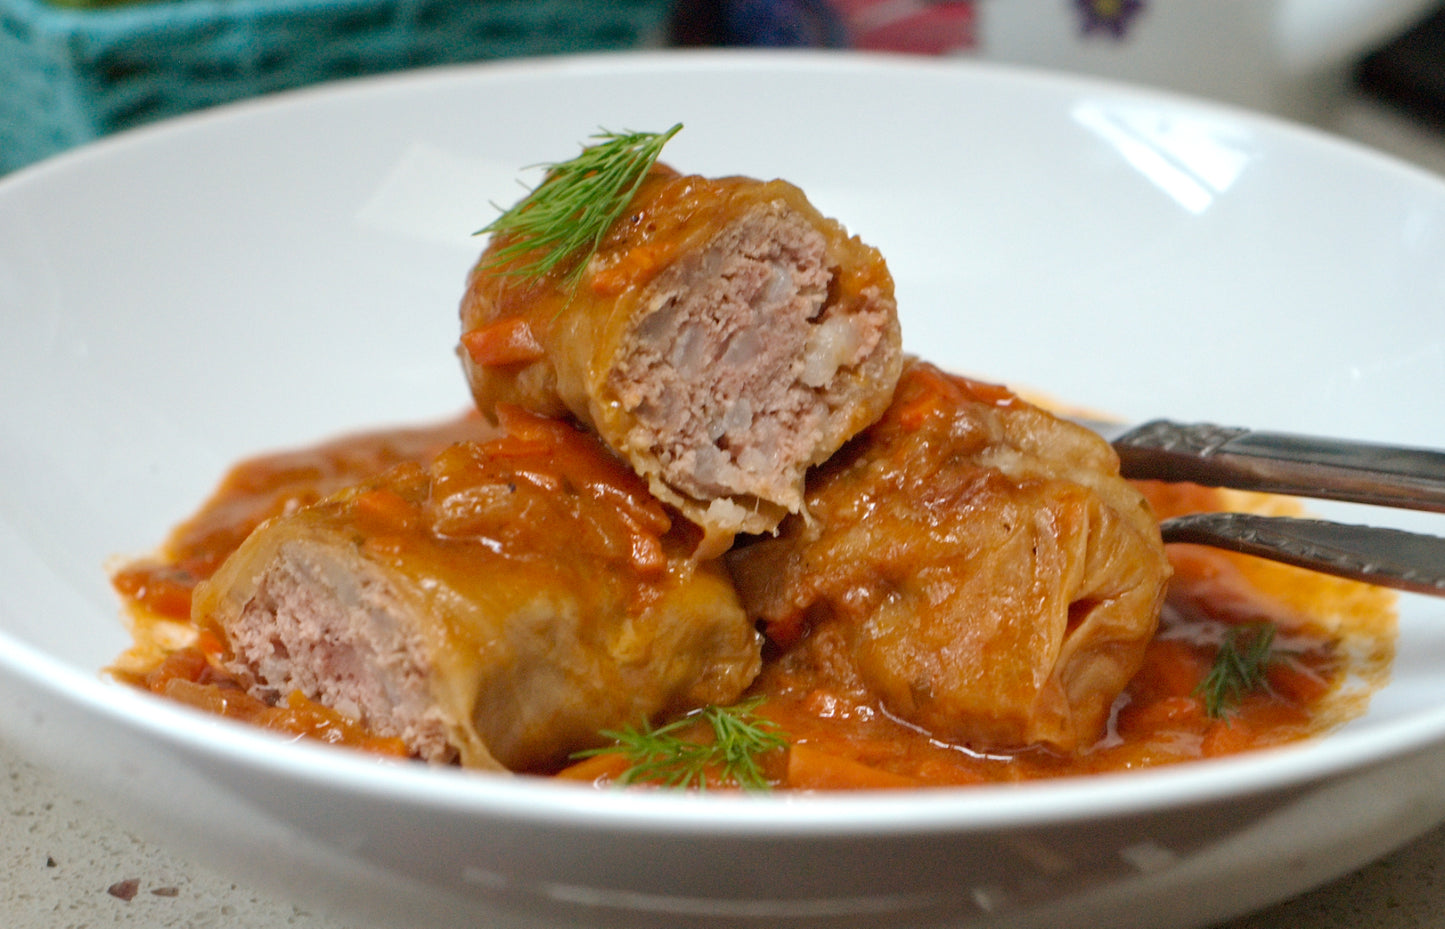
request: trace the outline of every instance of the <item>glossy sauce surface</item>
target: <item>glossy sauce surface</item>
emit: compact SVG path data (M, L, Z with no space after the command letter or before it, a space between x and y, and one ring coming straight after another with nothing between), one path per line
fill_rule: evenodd
M941 742L870 704L834 692L800 668L769 660L749 693L766 699L758 712L778 725L791 745L763 761L771 782L785 789L849 789L1000 782L1124 770L1197 759L1288 742L1323 731L1361 711L1370 691L1383 682L1393 652L1393 596L1383 591L1241 556L1189 546L1169 547L1175 575L1160 626L1139 672L1116 703L1105 739L1078 753L1059 753L1040 748L992 755ZM133 617L136 645L111 669L118 678L196 707L293 734L385 754L402 753L396 740L380 739L335 711L298 697L271 707L247 695L206 659L224 645L190 625L190 592L267 516L307 503L403 461L424 461L457 440L488 436L490 428L472 417L428 427L366 434L241 463L228 474L212 498L174 533L156 557L124 567L113 578ZM1221 717L1210 716L1199 688L1229 630L1271 623L1278 629L1264 687L1249 693ZM1213 508L1290 509L1287 504L1187 485L1139 484L1160 517ZM618 756L600 756L559 772L564 776L605 783L619 772Z

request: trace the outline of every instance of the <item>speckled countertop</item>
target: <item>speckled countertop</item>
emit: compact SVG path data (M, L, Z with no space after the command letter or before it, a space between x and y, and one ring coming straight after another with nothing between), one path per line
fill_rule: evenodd
M114 927L197 929L241 927L248 929L354 929L330 918L233 882L225 875L197 867L130 834L107 815L104 804L59 788L51 777L0 742L0 927L7 929L108 929ZM1229 923L1217 929L1445 929L1445 828L1439 828L1374 864L1305 895ZM1326 128L1404 158L1445 176L1445 138L1363 99L1351 99Z

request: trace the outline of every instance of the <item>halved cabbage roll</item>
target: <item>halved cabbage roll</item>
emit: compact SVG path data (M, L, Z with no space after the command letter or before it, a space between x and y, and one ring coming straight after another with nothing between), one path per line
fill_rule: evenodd
M1066 751L1087 747L1102 735L1112 703L1139 667L1157 621L1170 571L1156 522L1142 496L1118 476L1118 460L1107 442L996 387L952 377L922 362L909 362L889 412L812 476L806 498L812 521L789 517L777 537L738 547L728 559L745 606L786 651L780 661L809 662L855 694L866 693L892 714L944 740L980 748L1015 748L1041 743Z
M720 552L737 532L770 532L785 514L802 512L804 474L883 413L901 370L900 338L891 276L880 254L819 213L797 187L782 181L684 176L660 166L653 168L578 277L555 272L535 280L517 272L517 260L497 262L493 257L509 240L496 236L471 273L461 306L463 362L478 407L487 414L499 403L515 403L547 415L570 414L593 429L647 480L652 492L705 530L705 552Z
M411 463L262 524L195 593L192 612L197 626L217 630L228 645L223 665L260 698L273 702L295 691L344 713L379 735L400 737L420 758L475 767L544 772L600 738L599 731L737 698L759 672L761 639L739 604L720 562L700 563L689 557L697 530L675 531L666 512L635 475L595 440L572 426L501 407L501 437L452 445L425 466Z

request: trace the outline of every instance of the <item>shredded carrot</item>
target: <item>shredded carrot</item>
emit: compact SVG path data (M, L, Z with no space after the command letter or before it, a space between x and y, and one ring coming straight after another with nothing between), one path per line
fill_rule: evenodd
M360 525L370 531L383 530L403 530L413 528L421 517L416 506L393 490L382 487L364 491L354 499L355 514Z
M1267 682L1270 690L1302 706L1308 706L1323 698L1331 688L1331 683L1327 678L1307 666L1287 660L1270 662L1266 675Z
M921 786L917 780L817 749L805 743L793 743L788 750L786 782L791 789L816 790L877 789L888 788L915 788Z
M169 654L143 678L143 686L155 692L162 692L170 681L178 679L190 682L200 682L206 675L210 668L210 664L205 654L199 648L189 647L175 650Z
M1165 697L1187 697L1194 694L1208 671L1209 665L1205 657L1187 643L1178 640L1156 639L1148 645L1150 655L1145 669L1141 674L1140 685L1152 694Z
M1239 718L1228 717L1213 721L1205 731L1201 745L1202 754L1206 757L1213 757L1237 753L1253 747L1257 744L1258 734L1251 724Z
M1166 729L1201 732L1210 724L1202 700L1189 696L1171 696L1141 704L1132 704L1123 708L1119 714L1118 723L1120 733L1126 736L1134 732L1149 732Z
M907 392L900 391L888 416L896 421L903 429L911 431L919 428L930 418L937 415L950 415L960 402L969 401L1003 407L1010 406L1018 400L1017 395L1005 386L949 375L930 366L920 366L914 370L908 380Z
M600 296L615 296L631 286L645 282L657 271L670 261L677 250L676 244L670 241L652 240L629 249L615 260L592 275L589 282L590 289Z
M906 397L898 397L890 414L904 430L915 431L931 418L947 409L946 398L943 391L947 386L930 379L924 390L915 391Z
M405 757L410 754L401 738L378 735L356 721L295 691L282 703L272 707L246 691L238 681L211 663L202 648L192 646L174 650L158 665L135 683L151 692L201 710L285 733L389 756ZM201 637L207 648L215 647L214 636L204 631Z
M201 628L198 633L191 647L207 657L211 661L217 660L227 649L227 645L221 636L216 630L208 628Z
M284 706L275 707L271 718L262 722L269 727L331 744L344 745L378 754L405 757L409 754L403 739L374 734L355 721L335 710L311 699L299 691L293 691L288 696Z
M1007 386L968 378L956 377L955 379L971 399L994 406L1011 406L1019 400L1018 396Z
M625 754L619 751L608 751L587 757L557 772L556 777L564 779L602 784L615 781L630 767L631 763Z
M163 564L141 563L123 569L112 576L112 584L122 597L145 608L158 615L170 618L184 620L190 617L192 593L197 579L189 572L173 565Z
M548 418L511 404L498 404L494 412L505 434L486 444L488 453L519 457L536 454L550 455L576 434L576 430L564 422Z
M463 333L461 343L473 361L481 366L496 366L536 361L544 356L544 350L527 320L521 317L511 317L496 321L479 328Z

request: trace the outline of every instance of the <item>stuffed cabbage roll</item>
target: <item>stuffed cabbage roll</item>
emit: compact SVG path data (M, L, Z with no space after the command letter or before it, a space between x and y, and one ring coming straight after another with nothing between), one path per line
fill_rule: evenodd
M218 631L228 647L222 666L265 701L282 699L297 691L358 721L378 735L401 737L414 754L430 761L523 771L544 771L599 739L598 731L736 698L759 672L760 640L719 562L699 563L690 557L696 529L679 532L643 483L589 434L518 410L501 408L502 436L450 445L426 466L411 463L262 524L195 593L192 616L198 626Z
M819 213L797 187L782 181L684 176L658 165L644 178L622 216L610 226L594 255L576 276L555 272L536 279L517 272L517 262L493 259L508 237L495 236L470 275L461 307L463 362L478 407L487 414L499 403L515 403L549 416L569 413L594 430L647 481L653 493L705 529L706 551L720 552L737 532L770 532L785 514L803 510L804 474L883 413L902 365L892 278L880 254Z
M1118 460L1107 442L996 387L950 376L925 363L910 362L885 417L812 475L806 501L813 519L788 518L778 536L738 547L728 558L745 606L785 651L780 662L805 662L839 686L946 741L987 749L1045 744L1067 752L1089 746L1102 735L1112 703L1139 667L1154 630L1170 572L1156 522L1140 494L1118 476Z

